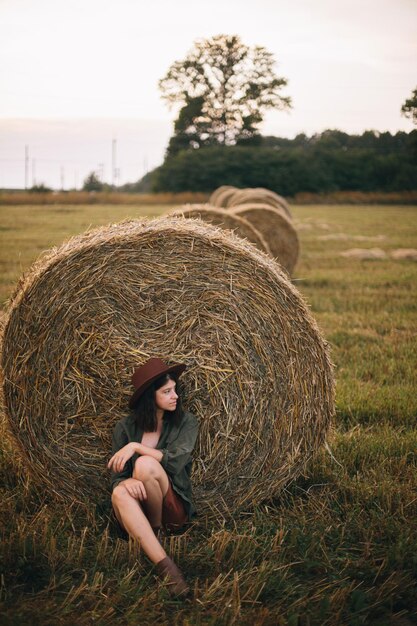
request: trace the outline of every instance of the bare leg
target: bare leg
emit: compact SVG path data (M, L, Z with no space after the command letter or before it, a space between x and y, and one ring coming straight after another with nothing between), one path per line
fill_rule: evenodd
M163 499L169 489L169 480L167 474L158 461L149 456L141 456L136 462L132 478L142 481L145 487L147 498L142 504L124 488L122 483L114 489L112 497L113 506L117 517L130 536L139 539L146 554L155 565L159 576L166 581L171 595L178 596L186 596L189 592L189 587L184 578L182 573L175 564L167 555L154 534L152 526L157 527L161 526Z
M114 489L112 496L112 502L115 513L122 526L126 529L130 536L139 540L144 551L151 561L156 564L166 557L167 555L156 537L150 524L138 500L131 496L121 484Z
M141 456L136 461L132 477L142 481L145 487L147 495L147 499L143 503L143 507L147 517L152 527L159 528L162 523L162 510L163 498L166 494L169 486L169 480L167 474L158 461L148 456Z

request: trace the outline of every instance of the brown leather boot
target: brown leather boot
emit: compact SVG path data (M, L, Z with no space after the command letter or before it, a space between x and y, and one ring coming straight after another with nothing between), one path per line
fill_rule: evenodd
M173 561L168 556L156 564L155 568L160 578L166 582L169 593L173 596L184 597L190 593L190 589L185 580L181 571Z

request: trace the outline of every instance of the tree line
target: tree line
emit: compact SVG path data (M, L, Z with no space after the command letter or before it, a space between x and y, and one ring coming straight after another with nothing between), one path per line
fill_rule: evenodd
M139 182L125 187L126 191L148 191L163 192L200 191L209 192L221 185L232 185L238 187L267 187L283 195L292 196L299 192L321 193L339 191L376 191L385 192L417 190L417 130L396 133L367 131L360 135L352 135L336 130L327 130L322 133L309 137L304 134L297 135L294 139L257 136L255 145L247 145L243 142L233 146L221 145L192 149L184 149L173 155L168 154L163 164L151 172Z

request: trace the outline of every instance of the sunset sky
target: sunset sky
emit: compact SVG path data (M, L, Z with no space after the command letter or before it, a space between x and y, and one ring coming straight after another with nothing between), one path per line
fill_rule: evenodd
M120 170L119 182L134 181L162 161L176 111L168 109L160 97L157 83L174 61L183 58L196 39L221 34L238 34L246 45L264 45L277 59L277 73L290 81L282 94L291 96L294 108L290 113L268 112L261 128L262 133L290 137L302 132L310 135L332 127L351 133L360 133L367 129L393 132L413 129L412 123L400 115L401 105L417 85L417 0L259 0L256 4L247 0L215 0L198 2L189 0L155 0L149 3L138 0L0 0L0 187L24 187L24 146L29 148L31 182L43 182L55 187L80 185L89 171L101 169L105 180L110 181L112 139L117 141L117 165Z

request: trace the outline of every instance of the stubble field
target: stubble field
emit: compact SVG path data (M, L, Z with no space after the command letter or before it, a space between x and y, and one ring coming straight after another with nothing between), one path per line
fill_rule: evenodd
M293 277L331 346L337 381L337 412L327 451L323 449L305 476L294 483L279 497L241 514L234 522L212 528L202 517L185 535L166 540L194 587L194 599L184 602L169 600L164 588L155 584L149 563L137 547L115 539L99 512L87 515L70 506L66 514L46 496L39 498L25 472L16 466L13 448L7 441L4 424L0 449L1 503L0 619L2 624L187 624L192 625L243 624L295 626L343 625L408 626L417 622L417 471L417 366L416 324L417 314L417 262L391 259L390 253L397 248L417 248L417 206L334 206L292 206L301 241L301 257ZM0 206L0 298L3 308L18 279L42 251L87 228L165 211L167 205L135 206L126 205L30 206ZM385 260L362 261L340 256L342 250L379 247L388 254Z

